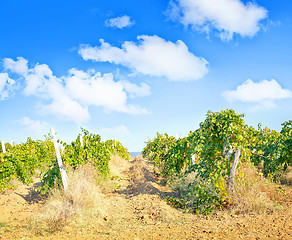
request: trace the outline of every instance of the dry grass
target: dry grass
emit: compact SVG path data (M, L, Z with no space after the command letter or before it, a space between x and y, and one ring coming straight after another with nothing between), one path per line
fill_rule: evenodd
M259 213L257 214L267 213L269 214L282 209L282 207L279 203L284 196L284 190L276 184L263 177L263 175L257 171L255 167L248 163L244 163L237 171L238 173L236 177L235 183L234 190L231 194L232 200L232 205L231 210L240 213Z
M61 229L65 226L71 224L81 224L91 218L93 215L102 217L106 215L107 209L107 204L104 203L104 197L100 189L96 183L96 170L91 166L83 166L74 171L68 171L68 177L70 181L68 190L65 192L61 189L56 188L52 190L47 200L40 213L32 219L31 226L36 232L53 232Z
M123 171L124 171L128 168L130 164L129 161L127 161L116 155L114 156L112 156L110 162L109 161L109 166L111 173L111 175L115 175L119 176L124 175Z
M97 221L102 222L109 215L110 207L112 203L107 199L106 195L112 193L115 189L120 188L120 185L125 177L124 175L124 171L128 166L129 163L117 156L113 156L109 164L110 168L111 176L108 180L101 177L93 166L88 165L80 166L77 170L73 171L72 169L67 171L69 180L69 188L65 193L62 189L56 188L52 189L46 202L43 207L41 212L36 216L32 220L30 225L33 230L40 233L45 232L53 232L62 229L63 227L72 225L77 226L81 226L87 223L93 218Z
M104 194L108 194L119 188L127 181L125 180L127 177L125 173L126 169L128 168L130 163L122 158L116 155L115 155L113 156L112 156L110 161L109 164L110 171L110 175L109 179L105 179L101 177L98 175L96 176L97 182L102 193Z
M287 185L292 186L292 167L288 167L288 169L284 172L280 178L280 180L281 184L283 184Z
M282 210L283 208L281 204L287 199L284 188L280 185L272 182L261 174L257 170L252 164L248 163L243 163L237 170L233 192L229 192L231 200L231 204L227 204L225 209L234 213L241 214L247 214L251 213L258 214L271 214L278 211ZM196 173L193 172L188 174L181 178L175 178L168 183L172 190L177 193L179 198L187 196L187 202L185 203L192 202L196 198L195 195L186 194L188 190L188 185L193 182L196 177ZM289 179L292 174L288 171L285 179Z
M83 166L75 171L69 171L68 176L70 181L69 190L65 192L59 189L53 189L51 193L39 214L35 216L30 225L33 231L41 234L47 232L54 232L62 229L80 227L91 225L103 227L118 227L123 222L134 224L138 222L152 224L156 221L172 221L175 211L165 201L161 200L161 196L166 193L164 188L158 185L150 170L152 168L139 158L135 158L129 162L115 156L110 162L111 178L107 181L101 178L93 167L89 166ZM283 197L282 190L279 186L270 182L257 172L255 168L248 164L242 164L238 170L236 179L234 192L232 194L232 204L230 208L231 212L242 213L272 213L281 209L281 205L279 203ZM191 173L184 179L179 179L171 183L175 192L181 191L182 192L186 191L188 184L194 181L195 173ZM112 193L119 184L122 185L117 195Z

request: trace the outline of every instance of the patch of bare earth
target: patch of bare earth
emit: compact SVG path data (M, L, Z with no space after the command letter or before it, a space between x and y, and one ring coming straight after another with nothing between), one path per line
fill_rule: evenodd
M34 186L26 186L22 185L16 190L0 195L0 239L284 239L292 239L292 220L291 201L286 203L283 211L271 214L256 215L244 214L233 215L228 211L220 211L213 215L205 216L185 213L168 205L164 200L166 196L175 196L173 192L161 183L162 181L154 175L151 164L142 158L136 158L128 162L119 161L114 167L115 174L119 177L118 183L122 187L112 192L104 193L100 210L101 214L96 214L82 224L70 224L59 231L48 233L34 232L27 224L32 216L38 214L43 203L36 192ZM292 199L292 192L291 187L286 187L286 199Z

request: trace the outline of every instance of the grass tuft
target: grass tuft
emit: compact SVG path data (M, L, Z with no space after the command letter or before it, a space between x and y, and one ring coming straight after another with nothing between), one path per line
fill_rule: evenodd
M233 191L228 191L228 196L222 206L218 205L221 209L237 213L238 214L247 214L251 213L258 214L271 214L283 209L282 203L285 201L285 191L283 187L266 178L250 163L244 163L237 169ZM189 186L193 183L196 178L196 172L192 172L182 177L175 178L168 183L173 190L177 195L175 199L172 202L174 206L183 206L183 208L190 208L189 211L193 211L194 203L198 202L195 191L190 191ZM201 201L200 205L196 205L197 209L199 206L203 209L210 207L208 204L214 204L207 201ZM216 194L211 185L209 190L207 185L206 195L215 196ZM288 171L285 179L288 179L289 173Z
M270 214L274 212L278 211L282 209L280 203L285 193L283 189L263 176L261 173L257 172L256 168L250 163L245 163L236 171L238 172L237 176L235 180L234 190L231 194L232 200L231 210L232 210L238 213L254 213L261 214L265 213Z
M280 180L281 184L283 184L287 185L292 186L292 167L288 167L288 169L281 175Z
M54 232L62 229L64 226L69 225L74 222L79 222L80 223L93 215L100 215L102 218L106 213L107 209L105 204L103 204L103 195L96 181L97 175L96 171L94 167L85 165L74 171L70 170L68 171L69 187L65 193L62 189L56 188L52 189L45 204L40 213L32 219L31 226L36 232Z

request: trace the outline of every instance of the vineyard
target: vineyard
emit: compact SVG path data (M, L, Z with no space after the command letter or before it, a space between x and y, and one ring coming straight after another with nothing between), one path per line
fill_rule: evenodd
M243 115L230 110L224 110L219 112L208 112L205 119L197 130L189 132L188 137L180 138L158 133L155 138L147 141L141 156L131 158L129 152L120 142L113 140L102 141L100 135L91 133L84 129L70 144L58 140L62 160L69 177L69 189L64 191L51 133L45 136L45 140L35 140L28 138L27 142L16 145L5 143L5 152L0 153L0 205L4 220L0 220L0 235L12 239L20 235L32 238L45 237L50 238L51 234L60 234L60 239L73 238L70 234L74 230L76 238L88 234L87 240L97 236L101 239L150 239L155 235L155 239L188 238L208 238L212 236L219 239L230 239L248 237L248 231L244 227L246 223L254 235L273 239L277 238L288 239L292 235L291 222L291 197L292 120L284 122L280 132L264 128L260 124L257 129L245 124ZM23 217L24 224L16 221L25 209L19 206L18 215L13 215L13 210L7 209L13 196L21 202L17 196L25 196L26 202L36 216ZM278 218L277 233L269 226ZM243 227L232 230L240 221ZM194 221L198 223L197 227L189 227ZM41 198L41 204L32 197ZM242 216L241 220L236 220L234 216ZM34 183L36 187L25 188ZM30 189L30 194L22 189ZM263 231L255 227L262 226ZM160 234L168 232L169 236ZM226 223L221 219L229 219ZM82 234L80 229L86 229Z
M14 186L10 184L12 179L17 178L23 183L27 184L32 182L33 177L38 172L41 177L42 185L40 192L43 194L47 193L49 189L55 186L61 186L61 175L56 160L56 155L53 143L49 134L44 141L28 139L26 143L19 144L14 146L8 143L5 143L6 154L0 152L0 191L4 192L5 190L13 188ZM76 139L69 144L58 140L63 149L61 155L64 164L66 168L71 168L76 169L82 165L89 164L93 165L101 176L105 178L109 176L109 162L112 155L117 155L127 160L130 160L130 155L127 149L123 147L119 141L109 140L102 142L100 136L95 134L90 133L86 130L82 128L82 134L79 134Z
M262 128L260 124L257 130L252 127L245 124L243 119L244 115L237 114L232 110L225 110L220 112L208 112L205 121L200 124L200 128L194 131L190 131L187 137L178 139L166 134L157 134L156 138L147 142L147 146L143 150L143 157L147 158L153 161L158 173L167 178L176 177L183 178L192 173L195 175L193 181L188 184L187 189L183 194L183 198L179 200L173 199L169 200L175 204L180 205L197 213L201 213L208 214L221 207L221 208L231 204L232 200L231 195L234 194L234 180L235 170L238 168L243 170L236 175L242 176L244 169L248 165L256 168L258 173L275 182L279 181L280 177L288 168L291 163L292 157L292 120L283 123L281 133L267 128Z

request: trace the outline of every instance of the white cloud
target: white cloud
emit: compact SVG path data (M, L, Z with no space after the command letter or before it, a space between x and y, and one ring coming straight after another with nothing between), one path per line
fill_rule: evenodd
M5 69L18 74L23 74L27 73L28 69L27 63L29 62L25 59L21 57L17 57L17 61L13 61L15 60L9 58L5 58L3 61L3 64Z
M140 86L139 86L128 81L121 81L122 84L125 90L129 93L131 98L140 97L149 96L151 93L151 89L149 85L145 83L141 83Z
M126 15L123 16L114 18L107 19L105 22L105 25L108 27L117 28L122 29L123 28L132 26L134 23L135 22L131 21L130 17Z
M69 70L70 76L64 78L67 90L70 95L74 99L76 99L86 105L102 106L108 111L113 111L124 112L134 114L146 113L149 112L145 109L137 106L131 105L127 103L127 92L132 93L123 87L122 81L114 81L113 74L104 74L102 77L99 72L91 71L86 73L82 71L74 69Z
M57 98L53 99L51 103L46 105L43 104L39 105L41 114L51 114L64 119L74 121L78 123L86 121L90 118L90 115L88 111L88 107L86 106L81 105L79 102L72 99L66 95L62 95Z
M30 131L36 132L39 133L44 132L48 127L48 123L44 121L33 120L28 117L25 117L19 121L23 126Z
M109 62L115 64L120 64L139 73L152 76L165 77L173 81L189 81L199 79L205 76L208 71L206 66L208 63L204 58L198 57L189 51L185 43L179 40L175 43L163 39L157 36L151 36L143 35L138 37L138 43L127 41L123 43L122 48L114 47L100 39L101 45L98 47L93 47L86 45L79 48L79 53L84 60L91 60L101 62Z
M0 73L0 100L4 100L8 98L10 93L13 91L15 83L15 81L10 78L9 77L7 73Z
M123 112L131 114L141 114L148 113L147 109L138 106L132 105L128 103L128 93L132 94L131 89L127 90L123 85L121 81L114 81L112 74L104 74L103 76L98 72L96 73L93 69L86 72L75 69L70 69L67 76L64 76L60 78L55 76L47 64L38 64L31 68L27 68L27 61L22 58L18 58L18 60L6 59L6 69L13 73L19 74L25 81L24 93L27 95L32 95L37 96L42 99L46 100L46 104L39 104L39 109L40 113L57 115L58 117L79 122L87 121L90 117L88 109L89 106L95 106L102 107L107 111L114 111ZM3 73L0 76L8 77L8 73Z
M275 107L275 101L283 99L292 98L292 91L287 89L283 89L276 80L272 79L271 81L263 80L257 83L249 79L235 89L237 90L228 90L223 93L223 95L228 101L232 101L251 102L256 103L260 106L267 107L265 108Z
M184 26L191 26L195 29L201 31L208 32L213 29L219 32L220 38L223 40L231 40L234 34L238 34L244 37L253 37L260 29L260 24L259 22L267 17L268 11L264 8L253 3L249 2L245 4L239 0L171 0L167 12L170 18L174 20L179 20Z
M27 65L28 61L21 57L18 57L16 61L8 58L4 59L4 67L8 70L13 73L19 74L25 81L24 93L27 95L34 95L52 102L46 105L42 104L39 105L40 108L39 111L44 114L53 114L58 116L58 117L79 122L85 121L89 119L89 115L87 107L81 105L76 101L70 98L67 93L64 87L61 79L54 76L51 70L48 65L44 64L39 64L29 69Z

